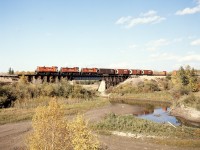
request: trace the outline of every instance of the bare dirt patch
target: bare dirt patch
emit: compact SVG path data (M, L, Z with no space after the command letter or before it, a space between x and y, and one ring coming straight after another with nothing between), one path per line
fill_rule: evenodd
M97 121L99 121L104 118L107 114L114 113L118 115L124 115L128 114L126 115L134 114L132 115L139 114L143 114L144 112L143 108L138 106L133 106L126 104L120 104L114 103L116 104L110 104L101 108L94 109L87 112L85 114L86 119L90 119L88 120L92 122Z
M24 146L25 148L24 138L26 135L31 129L31 122L29 121L27 122L22 122L9 124L5 124L0 126L0 149L4 150L17 149L23 149Z

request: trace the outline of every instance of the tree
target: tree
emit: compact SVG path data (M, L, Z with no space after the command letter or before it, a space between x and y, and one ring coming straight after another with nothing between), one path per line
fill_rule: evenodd
M186 72L182 66L181 66L178 73L181 84L184 86L188 85L189 81L189 79L186 73L189 72L189 70Z
M8 71L8 73L9 75L13 75L14 74L14 70L10 67Z
M74 121L72 123L72 130L73 134L72 139L72 143L74 150L95 150L99 148L99 143L96 137L92 135L92 134L89 128L88 127L88 122L86 122L83 118L83 116L79 115L78 115Z
M34 116L32 121L33 131L29 136L28 139L28 146L30 150L63 150L63 149L67 150L71 149L78 150L95 150L99 148L99 143L95 137L92 134L88 127L87 123L83 118L83 116L78 115L75 120L70 123L65 119L64 111L62 107L55 100L51 100L48 106L45 106L36 108L36 112Z
M64 112L60 105L55 101L49 101L49 106L45 107L38 107L32 121L33 131L33 133L29 136L28 141L28 143L30 150L44 150L42 149L51 150L59 150L63 149L68 150L66 149L71 149L70 138L70 130L67 122L64 118Z
M198 79L195 72L194 68L192 68L192 70L190 72L189 77L190 75L189 80L189 85L190 89L194 92L197 92L198 90Z
M187 89L193 92L197 92L198 90L198 78L197 78L195 70L188 65L188 66L185 67L185 70L181 65L180 69L179 69L177 74L172 76L172 82L175 84L173 85L179 86L180 84L180 88L189 88Z

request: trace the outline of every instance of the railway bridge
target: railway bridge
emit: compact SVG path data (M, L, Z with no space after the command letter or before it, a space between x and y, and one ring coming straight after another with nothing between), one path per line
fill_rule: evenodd
M70 74L72 75L45 75L27 74L23 74L25 75L20 74L18 75L0 75L0 81L4 81L3 80L7 82L11 82L19 80L22 76L25 76L27 78L28 82L36 83L37 82L42 82L40 83L46 82L51 83L58 82L62 80L66 80L70 81L75 80L93 80L104 81L105 83L105 89L109 88L110 86L114 86L120 83L121 82L125 81L128 78L132 76L130 75L109 75L105 74L99 75L94 75L90 74L82 75L80 74L76 75Z

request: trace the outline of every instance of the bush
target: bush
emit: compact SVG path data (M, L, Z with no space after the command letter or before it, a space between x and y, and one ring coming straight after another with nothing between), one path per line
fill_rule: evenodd
M0 86L0 108L5 107L10 107L13 101L15 101L17 97L16 96L14 92L13 91L12 87L10 85L6 85L4 86Z
M170 90L170 92L172 96L174 99L178 99L182 96L184 95L188 95L190 93L190 89L188 87L179 85L180 86L177 86Z
M38 107L34 116L33 117L32 124L33 128L33 132L28 138L28 146L30 150L41 149L55 150L66 149L71 149L70 138L70 132L68 123L64 119L64 111L62 110L60 105L54 101L51 101L48 107Z
M100 146L98 141L96 137L92 135L92 134L89 128L88 129L88 124L83 118L83 116L78 115L73 121L71 127L73 135L72 136L72 141L73 149L76 150L94 150L99 148Z
M158 83L154 80L147 80L149 81L145 81L143 89L143 92L149 92L160 91L159 86L158 88Z
M200 110L200 97L196 96L195 97L192 93L191 95L186 96L182 98L178 101L176 105L180 106L181 105L187 106L190 107L195 108L199 110Z
M28 143L28 148L31 150L39 149L58 150L66 149L83 150L95 150L99 148L99 143L97 139L92 134L87 125L87 123L83 118L81 115L77 116L77 118L70 123L65 119L64 112L61 106L54 100L53 100L49 102L49 106L38 107L32 121L33 131L28 137L27 141Z
M149 92L160 91L160 89L158 85L158 82L154 80L145 80L147 81L137 83L137 85L133 85L130 83L121 85L115 88L113 88L112 93L114 93L123 95L128 94L134 94L141 93L145 92L145 93Z

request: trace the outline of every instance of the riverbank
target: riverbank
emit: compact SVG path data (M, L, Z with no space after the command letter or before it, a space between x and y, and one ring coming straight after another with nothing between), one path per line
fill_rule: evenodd
M174 103L173 104L171 108L171 115L181 118L182 120L186 120L193 123L194 124L198 124L196 125L200 126L200 97L198 95L190 94L191 95L184 96ZM198 94L197 92L196 94Z
M186 107L183 105L180 107L178 107L172 108L170 114L174 116L179 117L185 120L192 122L193 124L197 123L195 124L199 124L200 127L200 111L199 111L194 108L190 107Z

